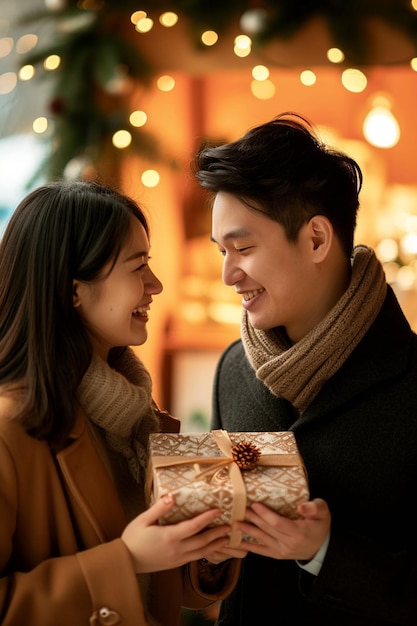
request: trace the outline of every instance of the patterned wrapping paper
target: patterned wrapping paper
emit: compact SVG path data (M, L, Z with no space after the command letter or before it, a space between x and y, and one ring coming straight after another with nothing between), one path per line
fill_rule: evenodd
M163 524L174 523L191 518L211 508L220 508L223 512L221 517L216 520L215 524L231 524L235 521L244 519L245 508L254 502L261 502L282 515L292 519L298 518L297 504L310 499L306 471L292 432L228 432L219 430L205 433L172 434L162 433L150 435L150 460L149 477L153 484L148 485L151 501L155 501L168 492L175 495L175 505L159 522ZM233 447L239 444L245 445L249 442L261 453L254 469L241 470L233 459ZM229 546L239 545L242 534L233 529Z

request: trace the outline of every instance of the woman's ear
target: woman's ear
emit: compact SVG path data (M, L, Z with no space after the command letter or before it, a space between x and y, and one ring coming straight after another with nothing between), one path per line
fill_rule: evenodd
M80 283L74 279L73 284L73 305L75 309L81 305L81 299L79 293L79 287Z
M317 215L312 217L309 223L310 233L313 251L313 260L317 263L322 262L328 254L332 244L334 236L333 226L332 225L328 218L322 215Z

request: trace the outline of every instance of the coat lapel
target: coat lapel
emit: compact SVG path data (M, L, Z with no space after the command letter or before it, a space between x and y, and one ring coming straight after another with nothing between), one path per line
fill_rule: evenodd
M57 454L57 460L69 492L83 517L83 521L89 525L97 537L98 542L103 542L119 537L127 522L127 519L123 510L114 485L109 474L98 453L88 432L86 425L85 418L79 416L72 434L73 441L70 445Z

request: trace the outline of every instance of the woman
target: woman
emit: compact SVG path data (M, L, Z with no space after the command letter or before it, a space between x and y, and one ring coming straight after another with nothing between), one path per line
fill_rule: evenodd
M177 525L161 526L156 523L174 503L168 496L147 509L144 491L148 435L159 430L179 431L179 421L159 412L152 399L150 375L129 346L146 342L148 316L153 297L162 291L162 285L149 267L149 226L140 208L128 197L93 182L55 182L39 188L22 200L9 221L0 245L0 619L2 626L57 626L108 624L173 626L179 624L181 605L201 609L232 591L238 567L230 557L243 555L226 548L229 526L208 527L221 512L212 510Z

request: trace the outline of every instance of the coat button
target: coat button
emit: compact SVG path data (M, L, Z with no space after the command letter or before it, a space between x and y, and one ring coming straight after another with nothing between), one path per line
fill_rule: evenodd
M98 612L98 623L103 626L114 626L121 623L121 619L119 614L117 612L112 610L107 607L101 607Z

